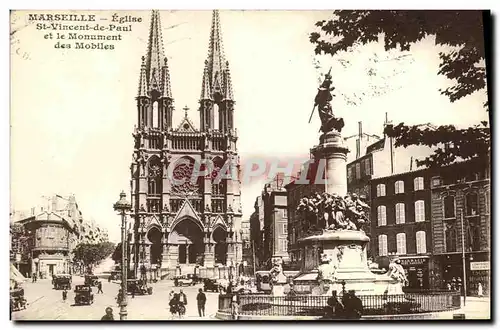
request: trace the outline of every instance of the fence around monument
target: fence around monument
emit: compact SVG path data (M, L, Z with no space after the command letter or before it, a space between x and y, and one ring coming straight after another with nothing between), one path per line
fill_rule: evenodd
M459 309L461 305L460 296L459 292L424 292L420 293L407 293L400 295L358 295L363 304L363 315L384 315L411 314L435 312L439 312ZM324 309L330 296L297 295L293 296L276 296L260 294L243 294L237 296L239 315L265 316L320 316L324 315ZM230 313L233 294L219 294L219 312Z

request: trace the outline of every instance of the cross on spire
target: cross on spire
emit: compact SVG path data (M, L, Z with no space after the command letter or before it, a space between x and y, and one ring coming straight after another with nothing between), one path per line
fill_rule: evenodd
M188 111L189 109L187 105L182 109L185 111L185 118L189 117L188 116Z

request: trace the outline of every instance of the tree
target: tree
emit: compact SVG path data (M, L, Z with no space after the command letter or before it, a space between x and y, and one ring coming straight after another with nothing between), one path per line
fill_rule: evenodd
M92 267L103 260L109 256L113 253L115 247L113 243L109 242L101 242L103 243L92 244L82 243L77 246L74 251L74 261L83 263L84 266L88 267Z
M386 50L398 48L402 51L410 50L411 46L427 36L435 36L436 45L448 45L450 49L439 54L441 61L437 74L443 75L452 81L452 85L440 92L454 102L486 87L486 71L482 63L485 59L485 49L483 23L486 14L481 11L435 11L431 10L397 11L357 11L342 10L333 12L333 18L315 23L319 30L310 34L310 40L315 46L315 53L335 55L340 52L345 51L358 44L365 44L378 41L382 35ZM434 154L422 160L417 160L417 165L432 166L446 165L458 159L465 160L475 158L488 159L490 151L490 130L485 121L465 129L458 129L451 125L440 126L435 129L423 128L419 125L409 126L403 124L386 126L384 133L388 136L395 138L395 146L423 145L437 148ZM483 106L488 112L488 101Z
M117 264L121 264L122 256L122 244L121 242L117 244L112 255L112 258ZM130 255L130 245L126 246L128 247L127 255Z

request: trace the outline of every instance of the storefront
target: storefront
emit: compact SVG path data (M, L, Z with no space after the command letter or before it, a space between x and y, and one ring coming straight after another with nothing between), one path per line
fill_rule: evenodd
M403 257L399 258L404 269L408 280L408 288L413 289L417 289L424 290L429 289L429 256L420 256L418 257Z
M467 252L465 255L466 279L467 295L474 296L478 294L479 283L481 283L483 295L488 295L490 284L490 263L488 253L484 252L477 252L473 253ZM463 263L462 254L455 254L442 256L441 262L442 270L443 288L449 287L448 284L459 283L463 282Z

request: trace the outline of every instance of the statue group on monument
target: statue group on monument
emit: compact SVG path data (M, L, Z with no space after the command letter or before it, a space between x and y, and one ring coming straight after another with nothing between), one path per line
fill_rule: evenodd
M356 230L363 231L364 226L368 223L367 211L371 208L366 204L364 196L358 197L356 193L348 194L344 197L334 194L330 194L325 192L322 194L317 193L310 197L303 197L300 201L296 211L303 215L305 230L317 230L321 229L328 230Z

